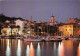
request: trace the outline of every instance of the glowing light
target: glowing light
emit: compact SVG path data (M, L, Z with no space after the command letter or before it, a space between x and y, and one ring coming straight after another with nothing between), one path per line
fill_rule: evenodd
M55 41L53 47L53 56L57 56L55 55L57 50Z
M78 56L80 56L80 44L79 42L78 52Z
M20 40L18 40L18 45L17 52L17 56L21 56L21 51Z
M27 45L26 54L26 56L29 56L29 45Z
M56 43L54 41L54 49L56 49Z
M30 47L30 51L29 55L32 56L34 56L34 50L32 42L31 41Z
M40 55L41 51L40 48L40 44L38 42L37 51L37 56L42 56Z
M9 41L9 40L8 38L7 45L6 52L6 56L10 56L11 54L10 46Z
M60 46L60 42L59 41L58 52L58 56L64 56L64 47L62 41Z
M31 31L28 31L28 33L31 33Z

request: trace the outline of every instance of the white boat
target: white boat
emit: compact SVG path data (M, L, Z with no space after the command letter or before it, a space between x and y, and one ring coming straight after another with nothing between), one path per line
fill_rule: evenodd
M24 41L31 42L38 42L42 40L40 39L23 39Z

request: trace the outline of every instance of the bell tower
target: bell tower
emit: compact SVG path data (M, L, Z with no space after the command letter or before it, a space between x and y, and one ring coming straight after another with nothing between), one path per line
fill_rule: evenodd
M53 23L55 22L54 16L51 16L50 22Z

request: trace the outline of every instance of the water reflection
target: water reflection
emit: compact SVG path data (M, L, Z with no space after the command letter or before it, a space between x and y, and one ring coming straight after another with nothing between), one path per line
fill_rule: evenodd
M80 56L80 44L79 42L78 52L78 56Z
M62 42L60 43L59 41L58 52L58 56L64 56L64 47Z
M6 52L6 56L10 56L11 54L10 46L9 41L9 40L8 38L7 45Z
M41 56L41 54L40 43L38 43L37 48L37 56Z
M0 56L80 56L80 43L77 41L64 40L61 42L24 42L19 39L1 39L0 46L1 46L0 49L1 49L0 52Z
M54 46L53 51L53 56L56 56L56 54L55 54L57 51L56 43L54 42L53 48Z
M30 48L30 53L29 54L30 56L34 56L34 52L33 43L31 41Z
M26 54L26 56L29 56L29 45L27 45Z
M18 41L17 53L17 56L21 56L21 49L20 38Z

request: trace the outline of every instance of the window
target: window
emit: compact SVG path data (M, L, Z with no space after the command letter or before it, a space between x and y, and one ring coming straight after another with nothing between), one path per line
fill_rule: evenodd
M70 27L71 27L71 26L70 25Z
M67 32L67 29L66 30Z
M72 30L70 29L69 29L70 31Z
M67 27L66 25L65 27Z

